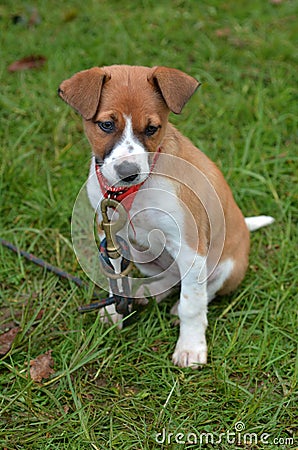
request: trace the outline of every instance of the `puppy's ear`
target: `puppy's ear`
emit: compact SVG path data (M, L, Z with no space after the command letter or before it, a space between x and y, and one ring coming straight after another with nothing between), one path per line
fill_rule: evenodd
M152 74L148 78L149 83L156 85L161 93L165 102L170 110L176 114L180 114L184 106L200 85L200 83L194 78L179 70L165 67L158 66L152 69Z
M102 87L106 77L106 73L103 69L96 67L76 73L71 78L62 82L58 90L59 96L67 103L80 113L84 119L89 120L94 117L98 108Z

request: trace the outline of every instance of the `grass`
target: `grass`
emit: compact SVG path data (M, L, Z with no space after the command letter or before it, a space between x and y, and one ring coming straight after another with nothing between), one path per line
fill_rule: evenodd
M8 449L127 449L188 448L199 433L213 433L215 441L224 432L222 443L197 444L194 448L294 448L298 445L290 441L297 432L297 72L297 6L290 0L275 3L268 1L153 1L131 2L75 0L63 4L55 0L28 2L8 0L0 6L1 148L0 186L1 190L0 236L50 262L84 278L71 247L70 219L74 202L88 172L89 148L79 118L56 97L56 89L60 82L77 71L91 66L118 63L173 66L196 76L202 83L202 88L190 101L182 115L170 119L220 166L231 186L238 204L246 215L269 214L276 218L275 224L252 235L250 268L240 290L210 305L208 330L209 356L208 365L199 371L174 367L170 361L178 331L171 323L169 313L171 299L157 306L153 302L140 316L138 322L122 331L102 324L95 312L81 317L76 311L77 306L90 301L90 294L34 266L1 247L0 278L1 291L0 328L3 333L16 324L21 328L11 350L0 362L0 400L1 408L0 447ZM52 348L56 374L41 384L32 383L29 376L30 361ZM48 61L42 69L12 73L7 72L8 64L30 54L44 55ZM256 433L257 442L245 442L243 432L235 443L227 440L227 431L234 432L236 422L244 422L246 433ZM32 26L28 26L34 4L40 19ZM262 432L270 434L266 445L261 440ZM12 19L17 16L21 17L16 25Z

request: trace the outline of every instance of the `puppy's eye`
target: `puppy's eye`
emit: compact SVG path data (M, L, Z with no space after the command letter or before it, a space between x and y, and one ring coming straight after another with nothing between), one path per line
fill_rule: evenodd
M98 121L97 124L101 130L105 132L106 133L112 133L115 129L115 123L113 121L109 121L101 122L103 121Z
M145 134L146 136L150 136L154 135L157 131L159 127L151 125L147 126L145 130Z

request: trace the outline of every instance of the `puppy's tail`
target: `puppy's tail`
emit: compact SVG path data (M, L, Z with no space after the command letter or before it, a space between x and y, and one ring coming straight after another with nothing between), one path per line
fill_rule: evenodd
M262 227L267 226L273 223L276 220L272 217L270 216L260 215L262 216L257 216L249 217L245 218L245 222L249 230L250 231L254 231Z

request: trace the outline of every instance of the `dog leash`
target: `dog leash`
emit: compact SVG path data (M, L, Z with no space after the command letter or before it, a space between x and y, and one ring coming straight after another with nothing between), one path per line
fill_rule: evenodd
M10 242L4 239L0 238L1 245L11 250L15 253L22 256L26 259L43 268L57 275L62 278L69 280L75 284L80 287L88 288L88 283L86 283L78 277L72 275L64 271L57 267L50 264L44 260L28 252L21 249Z
M124 227L128 219L128 215L122 203L114 199L108 198L104 198L101 202L101 211L102 217L101 228L104 232L105 236L100 243L99 252L99 259L102 271L109 280L111 289L115 303L116 312L126 318L130 313L129 306L133 303L130 286L127 276L133 267L129 247L126 241L116 233ZM116 272L112 260L117 260L120 267L120 272ZM108 210L113 209L113 214L111 219L109 219ZM126 325L127 321L122 324ZM116 216L116 220L112 220Z
M129 307L133 302L131 297L129 281L126 276L131 270L133 266L128 245L124 239L117 235L117 231L120 231L124 227L129 216L129 211L133 203L135 196L148 177L141 183L132 186L118 187L108 186L101 172L99 164L96 164L96 173L104 198L101 202L101 210L103 219L101 225L106 237L101 242L99 248L99 258L102 270L109 279L111 288L113 295L104 299L100 299L100 294L94 291L92 299L97 300L89 304L78 307L78 312L83 313L91 311L114 304L116 305L116 311L125 318L130 314ZM22 256L33 263L53 273L62 278L70 281L82 288L89 288L89 284L75 276L16 246L7 240L0 238L0 244L5 247ZM121 273L116 273L111 260L116 259L121 257ZM118 217L117 221L111 221L108 217L108 209L111 208L118 213ZM155 154L150 168L149 175L151 174L155 166L161 148L159 148ZM121 291L119 288L119 280L122 285ZM128 325L127 319L122 325Z
M60 278L69 280L80 288L89 289L89 284L84 281L80 278L71 274L45 261L44 259L37 257L33 254L21 249L10 242L0 237L0 244L4 247L23 257L29 261L60 277ZM82 313L91 311L105 307L110 305L116 303L116 299L113 296L105 298L100 298L103 296L98 292L94 291L93 294L92 299L98 301L93 301L91 304L78 307L78 312ZM100 249L103 258L106 258L105 242Z
M96 173L99 184L104 198L101 201L101 211L102 217L101 228L105 234L105 238L101 241L99 249L100 261L102 271L109 280L111 290L113 295L109 298L110 304L115 303L115 308L118 314L121 314L125 319L130 313L129 308L133 301L131 297L131 289L127 275L132 269L133 265L128 245L126 241L117 234L125 225L129 218L129 213L136 195L147 179L135 185L129 186L110 186L105 179L101 171L101 167L99 163L95 162ZM154 168L161 149L160 146L156 152L155 152L148 176L150 176ZM120 273L116 273L112 261L121 257L120 264L121 269ZM80 312L88 312L90 308L95 309L96 305L91 304L80 307ZM113 216L115 212L119 215L116 221L110 220L108 214L109 209L113 209ZM132 223L129 219L129 221L135 234L135 231ZM128 325L127 319L122 325Z

